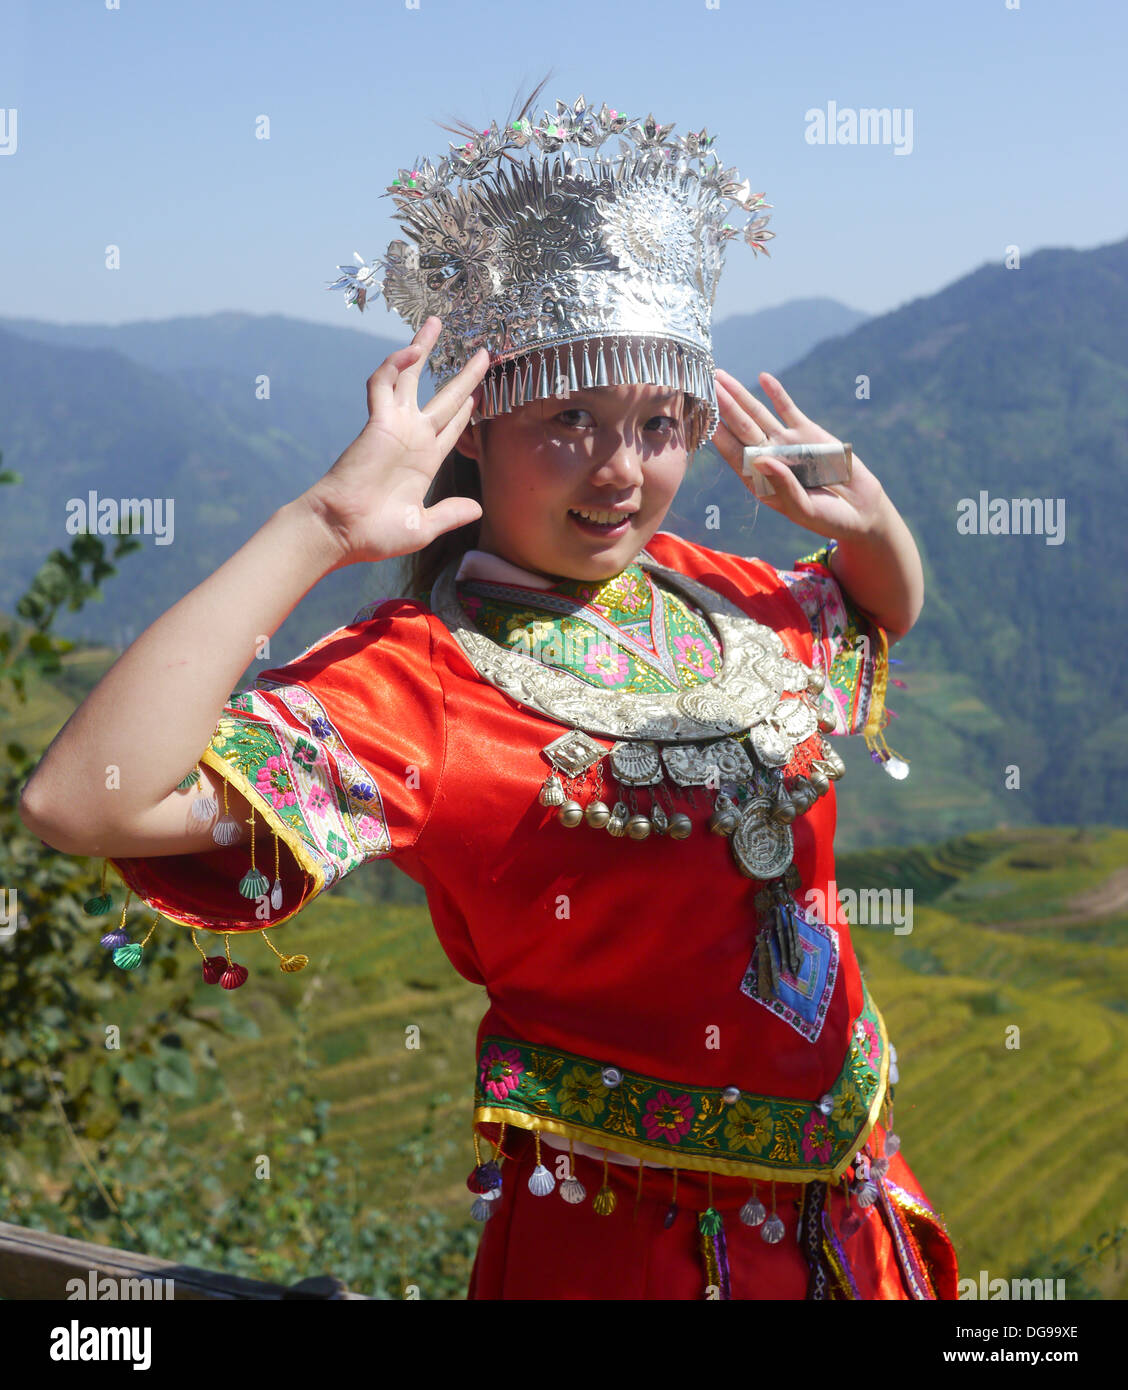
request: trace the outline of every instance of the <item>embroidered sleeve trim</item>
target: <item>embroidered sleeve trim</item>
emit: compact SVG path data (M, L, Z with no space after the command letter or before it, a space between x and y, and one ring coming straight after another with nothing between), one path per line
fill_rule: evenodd
M888 1042L884 1022L866 991L864 1007L853 1026L846 1061L828 1096L832 1104L827 1114L816 1101L744 1093L734 1104L725 1104L721 1089L693 1087L623 1070L618 1085L605 1085L602 1063L571 1053L500 1037L484 1038L477 1065L474 1123L503 1121L521 1128L545 1131L668 1166L776 1181L835 1181L844 1173L871 1132L885 1094L888 1075Z
M838 541L832 542L795 562L793 570L779 573L810 622L813 636L813 664L827 676L826 692L833 702L837 721L835 735L863 734L868 745L877 740L888 721L885 700L888 681L888 639L884 629L865 616L843 591L828 563Z
M352 753L316 697L299 685L244 692L232 698L204 756L209 765L224 774L227 768L239 789L253 798L306 871L315 878L317 893L327 888L371 858L387 856L392 850L382 799L373 778Z

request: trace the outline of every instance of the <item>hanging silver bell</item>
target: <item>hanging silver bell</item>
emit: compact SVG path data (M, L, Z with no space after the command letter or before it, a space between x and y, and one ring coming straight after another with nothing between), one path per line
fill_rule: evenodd
M826 739L822 739L822 753L821 762L828 775L833 779L840 777L846 772L845 764L838 752Z
M815 694L819 694L825 687L826 681L825 674L821 671L813 668L809 670L807 677L807 688Z
M784 824L790 824L796 819L799 812L794 802L788 794L785 788L781 786L777 795L771 812L772 818Z
M607 824L611 816L610 808L602 801L592 801L585 809L584 816L589 826L597 829L604 828Z
M542 785L538 798L541 805L547 807L556 807L562 805L566 799L562 783L556 773L551 773Z
M663 834L667 832L669 825L669 818L665 810L660 804L656 804L653 808L650 815L650 820L653 831L658 834Z
M626 804L620 801L615 804L606 826L607 831L613 836L620 837L624 835L630 812Z
M628 820L626 826L626 834L635 841L642 841L650 835L652 827L649 818L641 813L634 813Z
M830 788L830 779L819 768L817 764L813 764L807 775L807 780L819 796L825 795Z
M690 817L684 813L678 811L670 818L668 832L671 838L680 840L688 837L692 830L692 822Z
M728 836L733 834L739 823L739 818L734 803L726 794L721 794L716 797L713 815L710 820L710 829L713 833L722 834Z
M560 807L557 814L559 821L568 828L574 828L580 824L584 816L583 808L574 800L567 800Z
M832 713L820 708L817 718L818 728L821 732L833 732L837 727L837 717Z

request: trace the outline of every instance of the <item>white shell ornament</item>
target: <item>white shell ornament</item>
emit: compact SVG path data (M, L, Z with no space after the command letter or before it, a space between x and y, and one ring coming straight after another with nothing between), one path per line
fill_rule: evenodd
M538 1196L550 1195L554 1190L556 1185L555 1179L549 1169L544 1164L538 1164L534 1169L528 1180L529 1191Z
M212 831L213 839L219 845L230 845L240 838L242 832L238 823L232 816L226 815L218 820Z
M761 1229L762 1240L770 1244L778 1243L783 1239L785 1232L784 1221L777 1215L772 1214L764 1223Z
M751 1227L756 1227L764 1221L767 1214L764 1205L757 1197L753 1196L746 1201L739 1212L739 1218L742 1223Z
M571 1204L580 1204L586 1199L586 1190L583 1184L576 1177L568 1177L561 1185L560 1194L565 1201Z

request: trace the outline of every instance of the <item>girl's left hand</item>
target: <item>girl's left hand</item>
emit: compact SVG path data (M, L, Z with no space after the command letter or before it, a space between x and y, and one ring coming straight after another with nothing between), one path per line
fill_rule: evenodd
M885 495L879 479L866 468L857 454L853 453L850 481L806 490L798 483L788 465L773 459L759 459L752 467L760 466L773 485L774 495L759 500L797 524L826 538L844 538L869 531L876 520ZM752 480L743 473L743 449L746 445L820 443L841 442L799 411L777 379L763 371L758 380L778 413L779 420L734 377L718 367L716 374L718 406L722 418L711 441L750 491Z

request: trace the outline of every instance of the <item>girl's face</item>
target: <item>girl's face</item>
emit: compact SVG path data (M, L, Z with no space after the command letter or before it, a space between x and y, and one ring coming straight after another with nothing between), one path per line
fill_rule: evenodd
M683 394L655 384L585 389L536 401L477 426L467 427L458 444L459 451L479 461L483 509L478 546L523 568L553 578L597 581L612 577L630 564L660 526L685 474L687 463L682 415ZM578 511L627 513L613 529L591 527L577 515Z

